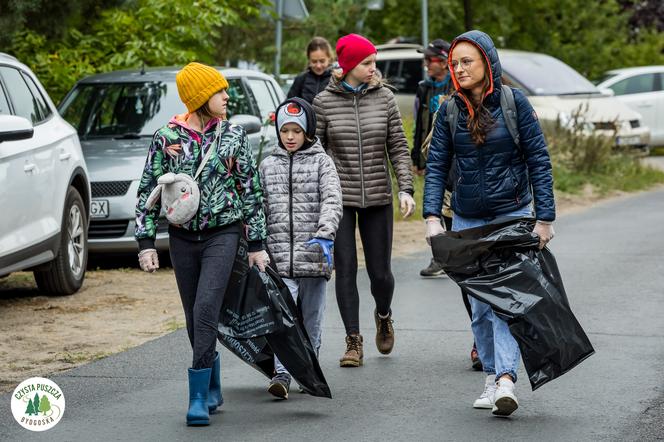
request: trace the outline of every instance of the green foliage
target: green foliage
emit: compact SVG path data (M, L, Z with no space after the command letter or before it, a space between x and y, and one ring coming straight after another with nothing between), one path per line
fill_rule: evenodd
M263 0L254 0L238 4L229 0L136 0L120 8L114 8L103 11L98 19L83 31L72 27L63 40L49 40L42 35L30 30L23 31L15 37L9 51L31 67L56 101L80 78L89 74L127 68L139 68L144 62L146 66L182 65L195 60L215 65L217 58L217 47L215 42L220 39L223 27L240 24L241 15L257 15Z
M51 405L49 400L47 396L45 394L41 399L39 407L39 411L46 415L47 412L51 410Z

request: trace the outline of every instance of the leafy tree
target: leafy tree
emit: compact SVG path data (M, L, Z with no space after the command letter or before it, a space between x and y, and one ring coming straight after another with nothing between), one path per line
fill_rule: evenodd
M36 414L38 413L40 404L40 399L37 393L36 393L33 400L33 406Z
M34 414L35 415L37 414L37 410L36 412L32 401L30 398L25 414L26 414L30 416Z
M230 0L135 0L120 7L102 11L99 18L83 31L72 27L63 40L53 41L34 31L24 31L14 40L10 51L20 59L30 65L55 99L61 98L76 80L86 75L126 68L136 68L144 64L148 66L177 65L196 60L212 64L216 62L217 48L215 42L220 38L223 27L241 23L241 14L248 16L259 12L258 6L265 0L249 0L239 4Z
M51 405L49 400L47 396L43 395L39 407L39 411L46 415L46 411L47 412L51 410Z

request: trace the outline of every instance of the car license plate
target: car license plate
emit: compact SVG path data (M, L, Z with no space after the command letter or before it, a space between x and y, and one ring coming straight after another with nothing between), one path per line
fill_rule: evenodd
M624 136L620 137L617 137L617 141L616 139L618 145L632 145L639 144L640 142L640 137L638 136Z
M91 200L91 218L107 218L109 215L109 200Z

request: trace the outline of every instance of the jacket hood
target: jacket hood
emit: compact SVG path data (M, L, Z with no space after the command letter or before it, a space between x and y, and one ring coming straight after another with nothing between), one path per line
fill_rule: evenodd
M301 107L305 114L306 118L307 129L305 133L305 141L303 146L299 150L307 149L313 145L316 140L316 126L317 124L315 111L311 105L304 99L297 97L293 97L282 102L275 111L275 115L278 115L280 109L290 103L295 103ZM281 141L279 130L279 128L275 120L275 129L277 133L278 144L281 149L286 150Z
M353 92L346 89L342 84L343 78L339 78L338 75L333 74L331 77L326 90L329 90L331 92L345 94L352 94ZM383 79L381 74L377 69L376 72L364 91L368 91L379 88L385 86L390 87Z
M321 153L326 153L319 139L316 136L313 141L306 147L306 143L299 149L292 154L296 155L313 155ZM284 148L279 149L273 149L272 155L276 156L280 156L284 157L289 155L289 152Z
M489 67L490 71L491 84L484 98L501 89L501 83L502 69L495 45L489 35L479 30L473 30L462 34L453 40L449 54L448 63L449 70L453 83L458 94L462 99L472 115L473 110L468 99L462 91L457 80L452 64L452 55L456 45L460 42L468 42L476 46L485 58Z

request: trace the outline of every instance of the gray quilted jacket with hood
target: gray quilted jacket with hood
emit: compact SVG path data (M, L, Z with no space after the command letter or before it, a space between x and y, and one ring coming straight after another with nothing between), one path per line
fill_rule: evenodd
M399 190L413 194L413 184L408 147L399 110L392 91L377 77L364 89L358 92L348 91L334 75L326 89L315 97L313 103L317 119L317 133L326 151L334 160L342 185L344 206L361 207L359 208L392 204L392 190L388 159L392 165L397 179Z
M279 141L279 147L260 164L260 171L268 229L267 245L278 271L281 276L290 278L307 277L325 277L329 279L332 271L318 245L307 245L306 242L314 238L334 240L342 214L342 198L340 182L333 161L325 152L315 134L315 115L310 105L297 97L285 101L280 107L294 101L301 105L307 116L307 137L314 140L306 143L294 153L289 153Z

